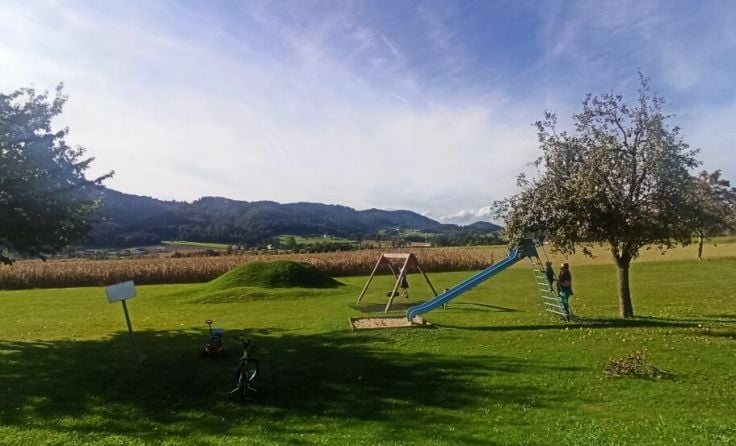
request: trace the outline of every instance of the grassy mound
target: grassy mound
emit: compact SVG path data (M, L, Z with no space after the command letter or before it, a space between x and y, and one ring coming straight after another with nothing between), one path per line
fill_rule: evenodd
M277 261L273 262L255 262L238 267L209 282L207 287L213 290L224 290L239 287L285 288L332 288L343 285L329 276L319 271L313 266L309 264L290 261Z

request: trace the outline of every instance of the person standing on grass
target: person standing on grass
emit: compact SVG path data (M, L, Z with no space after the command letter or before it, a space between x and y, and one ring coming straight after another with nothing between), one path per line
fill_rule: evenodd
M404 297L408 299L409 297L408 291L409 285L406 277L406 273L401 276L400 291L400 296Z
M561 266L560 272L557 278L558 299L564 313L565 320L570 320L569 298L573 295L572 284L572 277L570 272L568 263L563 263Z
M546 267L545 270L546 277L549 283L550 291L554 291L554 289L553 284L556 279L555 278L555 273L553 269L552 264L549 260L545 264Z

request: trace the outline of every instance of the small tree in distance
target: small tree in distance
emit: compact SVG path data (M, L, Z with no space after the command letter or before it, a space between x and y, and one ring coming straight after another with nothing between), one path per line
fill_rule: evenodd
M285 248L289 250L294 251L298 248L298 244L294 236L287 236L284 243Z
M720 169L712 172L702 171L697 178L695 191L697 200L702 204L697 221L696 234L698 241L697 259L702 260L703 245L705 240L724 233L729 230L736 230L736 188L730 187L730 182L722 178Z
M637 102L629 106L620 94L607 93L599 96L587 95L582 104L582 111L573 115L574 132L559 131L556 115L547 111L544 119L536 123L542 153L535 163L540 171L538 178L528 179L521 175L518 182L522 192L496 205L501 214L505 216L507 236L513 240L532 235L550 241L559 252L572 253L578 246L589 256L594 245L608 246L618 270L618 292L621 318L634 317L629 274L631 261L638 257L640 248L653 245L661 249L689 243L695 231L698 208L693 191L695 180L689 171L698 166L697 151L690 148L681 138L677 127L666 126L669 116L662 113L663 99L650 95L649 80L640 74L641 84Z
M53 131L51 126L53 118L60 114L66 100L60 84L53 99L49 99L47 94L38 94L31 88L21 89L9 94L0 94L0 262L8 264L13 262L10 253L39 257L59 251L87 233L90 217L97 207L97 202L94 198L96 187L113 173L89 181L84 175L93 159L84 157L84 148L71 148L65 141L68 129Z

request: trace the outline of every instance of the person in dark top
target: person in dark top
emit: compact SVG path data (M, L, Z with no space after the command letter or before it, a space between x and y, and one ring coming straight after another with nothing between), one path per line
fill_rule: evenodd
M569 298L573 295L572 284L572 277L570 272L568 263L563 263L561 266L560 272L557 278L558 299L563 310L565 320L570 320Z
M555 278L555 273L552 267L552 263L548 260L545 264L546 267L545 270L546 277L549 283L550 288L550 292L554 290L553 284L556 279Z
M400 288L400 296L402 296L408 299L409 297L408 291L409 285L406 276L406 274L404 274L401 279Z

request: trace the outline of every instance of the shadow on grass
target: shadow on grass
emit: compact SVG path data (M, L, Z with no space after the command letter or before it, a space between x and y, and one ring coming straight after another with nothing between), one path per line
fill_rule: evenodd
M480 311L501 312L518 312L519 310L511 308L475 302L451 302L447 307L459 312L476 312ZM383 312L385 308L386 303L370 303L366 304L349 305L349 307L354 309L363 313L372 313ZM402 298L399 302L397 298L390 307L390 311L405 311L412 307L426 302L426 300L408 302Z
M700 335L710 337L731 340L736 340L736 330L727 330L718 329L714 330L710 330L704 331L699 332Z
M347 305L353 309L365 313L376 313L385 311L386 302L382 303L373 303L359 304ZM414 301L408 302L403 298L396 297L389 310L390 312L397 311L404 311L413 306L421 304L424 301Z
M461 330L498 332L513 331L559 330L567 328L571 329L586 328L592 329L615 328L657 327L666 328L683 328L696 327L698 321L670 319L637 317L629 319L611 318L576 318L569 322L560 321L559 323L547 325L508 325L486 326L459 326L443 324L434 324L440 328L449 328Z
M730 323L736 322L736 315L732 314L716 314L712 315L706 315L703 317L711 319L709 321L721 322Z
M0 401L0 422L7 426L32 427L58 432L134 436L145 441L205 434L220 435L267 435L271 441L298 443L298 435L309 433L326 434L335 430L328 425L359 421L379 421L389 431L420 431L430 435L442 435L451 426L464 423L453 411L491 404L525 406L532 400L535 407L563 404L557 395L506 376L524 372L545 373L546 367L501 356L442 356L424 353L403 353L382 347L380 338L356 334L336 333L296 336L286 333L262 333L254 338L261 367L257 381L258 397L243 405L226 398L234 383L234 370L237 359L236 342L228 342L229 356L219 360L200 359L198 353L206 339L204 333L191 331L143 331L135 335L145 359L140 367L129 360L129 341L124 331L104 340L74 340L23 342L0 342Z
M481 311L504 312L519 312L519 310L517 309L505 307L482 303L472 302L453 302L448 305L448 308L451 308L456 311Z

